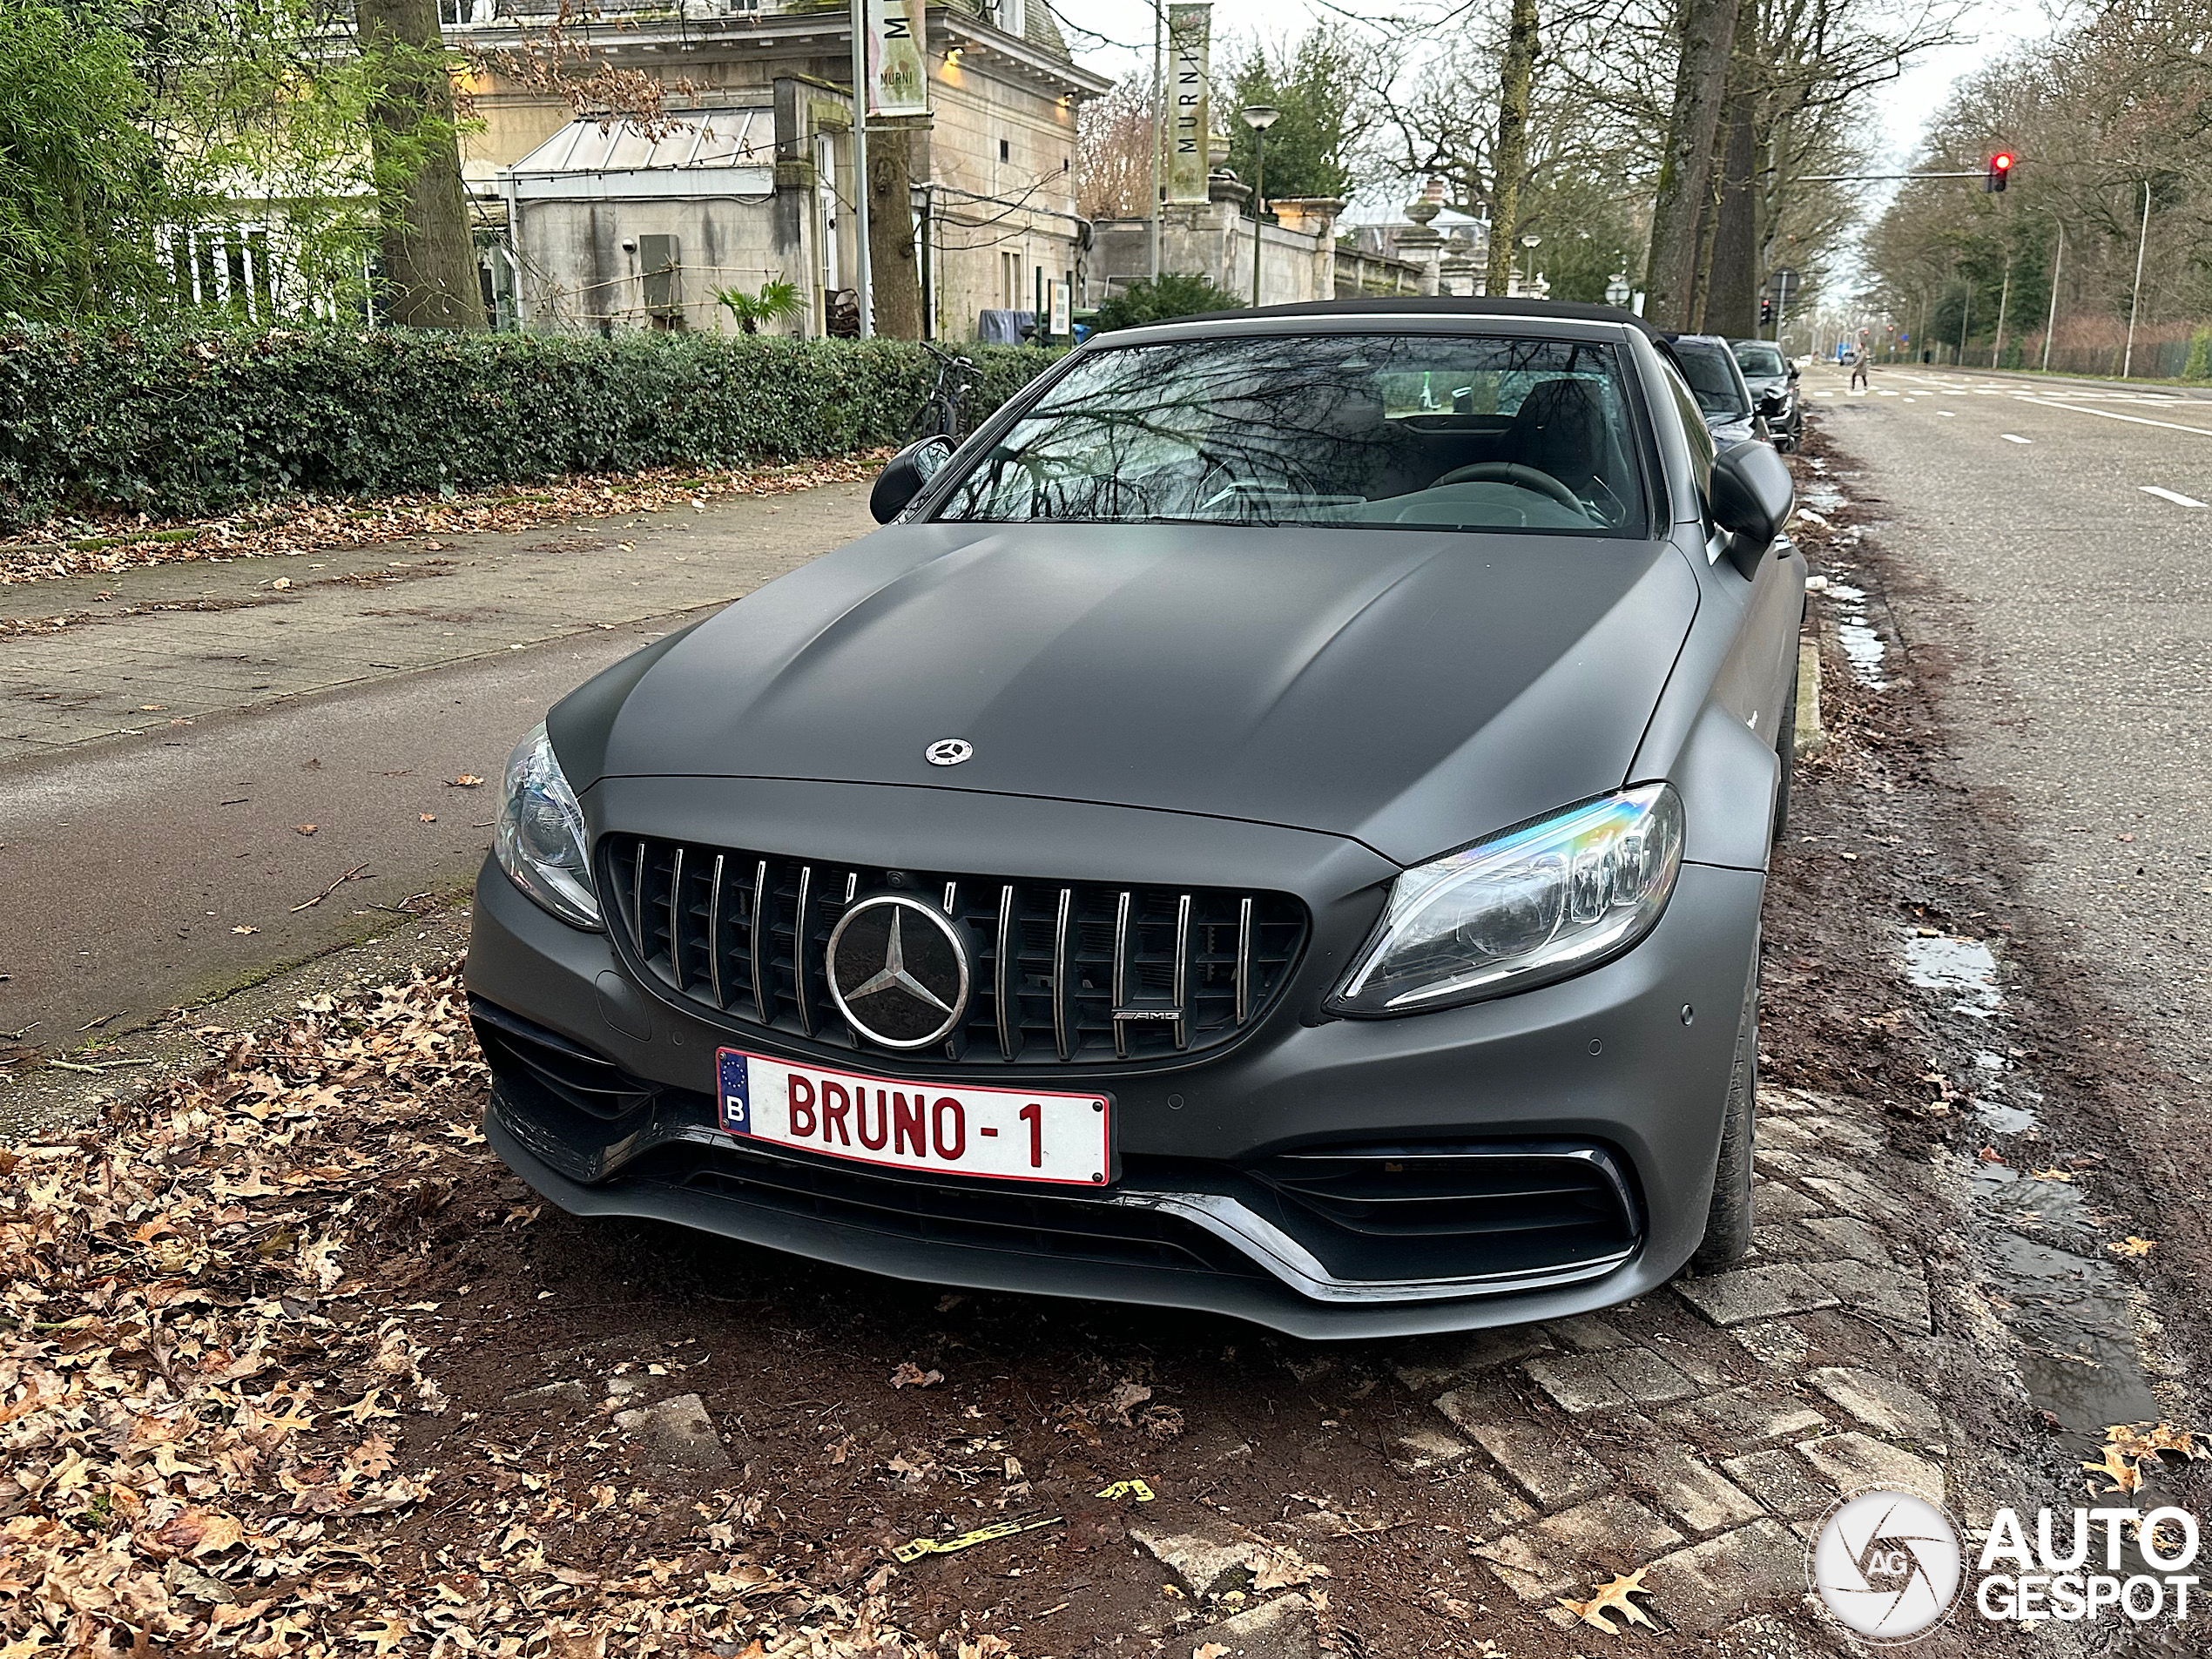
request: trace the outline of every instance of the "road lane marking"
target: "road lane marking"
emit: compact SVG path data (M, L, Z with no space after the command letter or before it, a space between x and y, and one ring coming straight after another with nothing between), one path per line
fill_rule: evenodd
M2006 441L2023 445L2030 443L2033 441L2023 436L2009 433L2001 433L2000 436Z
M2042 405L2119 421L2194 433L2212 438L2212 428L2185 425L2102 409L2087 408L2074 404L2047 401Z
M1954 412L1947 410L1939 410L1935 412L1943 418L1956 418Z
M2139 486L2142 491L2183 507L2201 509L2206 507L2207 503L2158 486Z

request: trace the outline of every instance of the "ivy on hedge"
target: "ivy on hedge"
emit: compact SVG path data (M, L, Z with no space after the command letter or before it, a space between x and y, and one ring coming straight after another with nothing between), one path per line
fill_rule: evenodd
M933 359L911 341L805 341L756 336L632 334L617 337L321 329L220 332L34 331L0 335L0 526L17 529L66 510L106 509L190 517L295 494L363 496L466 490L574 474L826 457L899 442L935 377ZM1035 348L970 347L980 373L965 408L973 423L1053 361Z

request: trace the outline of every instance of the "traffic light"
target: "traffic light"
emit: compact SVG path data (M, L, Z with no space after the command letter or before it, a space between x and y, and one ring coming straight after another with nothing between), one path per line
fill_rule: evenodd
M1774 311L1774 302L1771 297L1762 298L1759 320L1762 325L1770 325L1773 321Z
M2010 172L2014 163L2014 157L2008 152L1999 152L1990 158L1985 184L1985 192L1991 193L2003 192L2007 187Z

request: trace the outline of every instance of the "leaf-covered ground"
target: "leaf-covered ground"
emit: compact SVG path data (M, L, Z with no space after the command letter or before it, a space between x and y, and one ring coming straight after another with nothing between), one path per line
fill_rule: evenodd
M746 496L773 496L868 477L881 465L886 451L873 450L851 456L700 473L696 469L663 469L612 476L578 476L563 482L470 494L333 500L308 498L273 503L231 516L190 521L155 521L145 517L71 520L0 541L0 584L105 573L145 565L328 550L371 545L414 536L523 530L630 512L662 509Z
M819 1629L790 1652L872 1650L882 1612L864 1589L764 1623L756 1606L798 1586L748 1560L735 1535L743 1514L700 1513L685 1542L712 1554L671 1583L683 1548L609 1575L550 1561L537 1542L546 1527L596 1514L633 1529L660 1497L597 1484L573 1492L520 1465L474 1502L429 1466L402 1472L395 1451L408 1420L451 1412L432 1363L439 1347L489 1340L500 1318L441 1319L437 1302L410 1299L456 1190L485 1173L475 1118L482 1076L456 979L428 977L346 1008L323 1003L270 1042L232 1038L217 1065L63 1141L0 1154L9 1190L0 1211L0 1622L5 1655L230 1650L246 1656L399 1651L598 1653L614 1631L622 1651L695 1651L720 1636L727 1650ZM466 1548L426 1548L435 1519L463 1508L478 1527ZM492 1230L529 1219L514 1210L467 1217Z
M793 1266L772 1298L726 1293L724 1246L666 1247L664 1230L584 1224L544 1211L486 1150L476 1126L486 1086L455 973L338 1003L323 997L269 1039L206 1031L219 1058L79 1130L0 1156L0 1655L678 1654L1008 1659L1022 1619L1093 1603L1055 1632L1078 1647L1163 1603L1158 1568L1131 1568L1123 1526L1151 1489L1110 1483L1183 1436L1183 1414L1138 1381L1070 1375L1064 1352L1019 1379L968 1363L961 1386L943 1381L968 1341L936 1325L968 1298L918 1288L886 1318L881 1282ZM1325 1609L1322 1565L1254 1531L1207 1610L1168 1606L1163 1620L1191 1626L1289 1591ZM1094 1550L1123 1561L1096 1598L1082 1573L1047 1576L1055 1606L1020 1613L1003 1593L1041 1558L1080 1565ZM639 1254L675 1257L680 1291L631 1278ZM967 1533L1011 1521L1027 1530L963 1550ZM1032 1329L1035 1304L996 1298L1007 1322ZM740 1271L785 1261L740 1251Z

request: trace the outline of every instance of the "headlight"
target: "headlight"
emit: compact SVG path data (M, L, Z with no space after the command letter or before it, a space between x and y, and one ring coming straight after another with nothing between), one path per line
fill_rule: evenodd
M589 864L586 830L580 806L555 757L544 725L541 723L514 751L507 765L494 846L499 865L525 894L556 917L577 927L597 929L603 924Z
M1493 997L1571 976L1635 944L1656 925L1675 884L1683 853L1682 809L1671 785L1644 785L1565 812L1406 872L1396 880L1382 921L1327 1006L1338 1014L1370 1016L1411 1013Z

